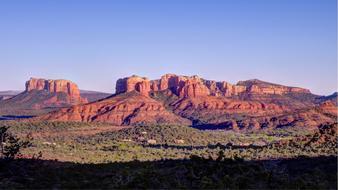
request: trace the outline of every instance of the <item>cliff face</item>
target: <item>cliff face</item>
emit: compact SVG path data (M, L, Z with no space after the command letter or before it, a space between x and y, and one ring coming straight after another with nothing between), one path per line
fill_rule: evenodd
M142 77L134 76L118 80L116 86L116 93L118 94L135 90L139 92L144 95L149 95L150 92L154 92L166 90L170 90L175 94L180 97L192 97L215 96L221 96L228 97L241 95L245 94L280 95L292 93L310 93L310 90L294 87L290 87L269 83L262 81L256 80L242 81L234 85L224 81L218 82L210 80L206 80L201 78L197 76L180 76L172 74L167 74L156 80L150 80L146 78Z
M237 85L242 86L246 86L248 92L259 94L275 94L280 95L290 93L309 93L311 92L307 89L305 89L297 87L290 87L277 84L270 83L262 81L257 79L252 79L254 80L241 81L237 83Z
M337 116L336 107L329 103L319 106L315 101L318 96L312 94L305 89L274 84L258 80L241 81L236 84L231 84L224 81L220 82L203 79L197 76L182 76L171 74L167 74L156 80L150 80L144 77L134 76L129 77L118 80L116 86L116 94L105 99L86 104L78 105L53 112L38 118L44 120L79 121L99 121L112 123L116 125L161 124L169 124L203 126L207 125L237 130L246 129L250 129L273 128L287 126L300 126L309 128L314 127L322 123L329 123L334 122ZM28 85L27 90L30 89L29 86L35 86L39 89L51 89L45 82L35 81Z
M51 93L63 92L74 98L80 98L80 92L77 85L74 83L70 81L66 80L52 80L40 79L32 78L26 82L26 90L24 91L28 92L34 90L45 90Z
M55 109L61 107L66 107L71 106L77 104L87 103L87 99L80 97L80 92L76 84L70 81L66 80L52 80L32 78L26 82L25 87L26 87L25 91L8 99L0 101L0 112L8 114L34 114L32 115L43 113L46 111Z
M68 80L56 80L42 79L32 78L26 82L26 88L25 92L29 92L34 90L41 91L45 91L52 94L53 93L65 93L71 104L84 103L88 102L87 101L86 99L81 97L80 95L80 91L77 85L74 83Z

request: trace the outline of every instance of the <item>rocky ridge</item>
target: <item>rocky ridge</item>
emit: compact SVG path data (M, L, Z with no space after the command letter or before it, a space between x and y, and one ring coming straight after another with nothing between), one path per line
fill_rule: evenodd
M188 125L192 123L189 120L182 118L167 110L163 104L151 98L135 92L127 92L125 93L114 96L98 101L86 104L74 106L70 108L65 108L42 116L37 118L39 120L68 121L81 121L90 122L94 121L107 122L117 125L126 125L149 124L181 124Z
M280 95L292 93L310 93L310 91L306 89L295 87L290 87L269 83L255 79L246 81L241 81L234 85L224 81L220 82L215 81L211 80L206 80L199 77L195 75L190 77L186 76L182 76L171 74L167 74L156 80L149 80L148 78L136 76L136 75L118 80L116 86L116 93L119 94L120 93L129 92L134 90L139 92L144 95L149 95L149 93L158 91L169 90L175 94L180 97L191 97L214 96L222 96L227 97L236 96L244 94L267 94Z
M310 128L316 127L320 124L325 123L331 123L335 121L337 117L336 108L332 103L327 103L318 102L318 96L311 94L309 90L296 87L289 87L257 80L240 81L235 85L225 82L219 82L203 79L197 76L191 76L191 77L168 74L157 80L150 80L144 77L134 76L119 79L116 84L116 94L105 99L87 104L75 106L51 113L40 118L45 120L80 121L99 121L112 123L118 125L159 124L188 124L195 127L206 126L238 130L247 129L256 129L298 126Z

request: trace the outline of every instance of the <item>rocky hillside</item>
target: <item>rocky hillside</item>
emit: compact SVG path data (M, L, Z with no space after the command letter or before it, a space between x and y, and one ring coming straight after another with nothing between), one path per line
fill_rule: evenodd
M46 112L56 108L69 106L84 103L88 101L80 96L80 92L76 84L70 81L66 80L51 80L31 78L31 79L27 81L25 87L25 91L17 95L5 100L0 101L0 113L3 114L34 114L42 112Z
M330 101L336 105L337 107L338 105L338 96L337 98L338 93L336 92L328 96L323 96L319 97L316 99L318 103L319 102Z
M219 82L203 79L197 76L191 77L168 74L157 80L150 80L144 77L133 76L117 80L115 95L99 101L83 105L78 105L71 108L51 113L42 118L48 120L103 121L121 125L152 124L166 123L185 124L191 123L194 127L223 128L236 130L287 127L293 126L310 128L315 127L323 123L331 123L335 121L337 117L336 106L330 102L318 101L319 96L311 94L309 90L296 87L290 87L266 82L255 79L255 80L242 81L234 85L224 81Z
M129 77L117 80L116 91L117 94L126 92L135 91L147 96L152 93L161 92L166 90L181 98L196 98L209 96L216 97L224 97L234 99L238 99L246 101L257 101L266 103L270 103L293 108L303 108L314 105L314 103L319 96L312 94L309 90L297 87L290 87L266 82L255 79L246 81L241 81L234 85L224 81L216 81L203 79L197 76L180 76L172 74L167 74L156 80L150 80L144 77L134 76Z
M116 95L99 101L81 105L77 105L70 108L65 108L58 111L52 112L36 119L42 120L63 121L84 121L88 122L95 121L108 122L117 125L126 125L149 124L178 124L189 125L190 121L176 115L165 108L164 104L149 97L141 95L137 92L130 92L122 94Z

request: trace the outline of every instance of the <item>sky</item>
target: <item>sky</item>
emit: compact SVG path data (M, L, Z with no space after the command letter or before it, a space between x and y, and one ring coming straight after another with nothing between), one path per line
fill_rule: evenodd
M23 90L25 81L32 77L52 79L68 79L74 81L82 89L114 93L116 79L135 74L155 80L165 73L174 73L182 75L199 75L203 78L234 83L241 80L258 79L280 84L309 88L314 94L329 95L337 90L337 0L0 0L0 90Z

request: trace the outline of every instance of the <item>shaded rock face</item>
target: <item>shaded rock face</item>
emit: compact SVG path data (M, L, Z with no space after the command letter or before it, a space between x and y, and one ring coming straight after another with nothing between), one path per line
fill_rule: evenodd
M281 95L291 93L310 93L310 91L306 89L295 87L289 87L276 84L269 83L255 79L255 80L242 81L234 85L224 81L220 82L209 80L202 79L197 76L182 76L171 74L167 74L156 80L150 80L146 78L137 76L133 76L118 80L116 86L116 93L118 94L135 90L139 92L144 95L149 95L150 92L154 92L158 91L169 90L175 94L180 97L191 97L216 96L221 96L228 97L241 95L246 94L260 94Z
M144 90L148 90L149 86L149 81L147 78L139 77L134 75L134 76L129 77L121 79L118 80L116 84L116 92L117 94L129 92L136 90L137 91L146 94L146 91Z
M337 105L333 102L329 100L327 101L326 101L320 104L319 107L320 110L327 114L336 115L337 117L338 113Z
M308 129L312 130L317 128L320 124L333 123L337 120L337 115L327 110L316 107L310 109L302 110L295 112L288 112L284 114L269 115L261 117L257 117L253 119L247 119L237 120L235 126L237 126L241 129L249 129L251 130L266 129L264 128L271 129L287 127L295 127L304 129Z
M338 106L338 93L336 92L328 96L325 96L317 97L316 102L321 103L321 102L330 101L337 106Z

